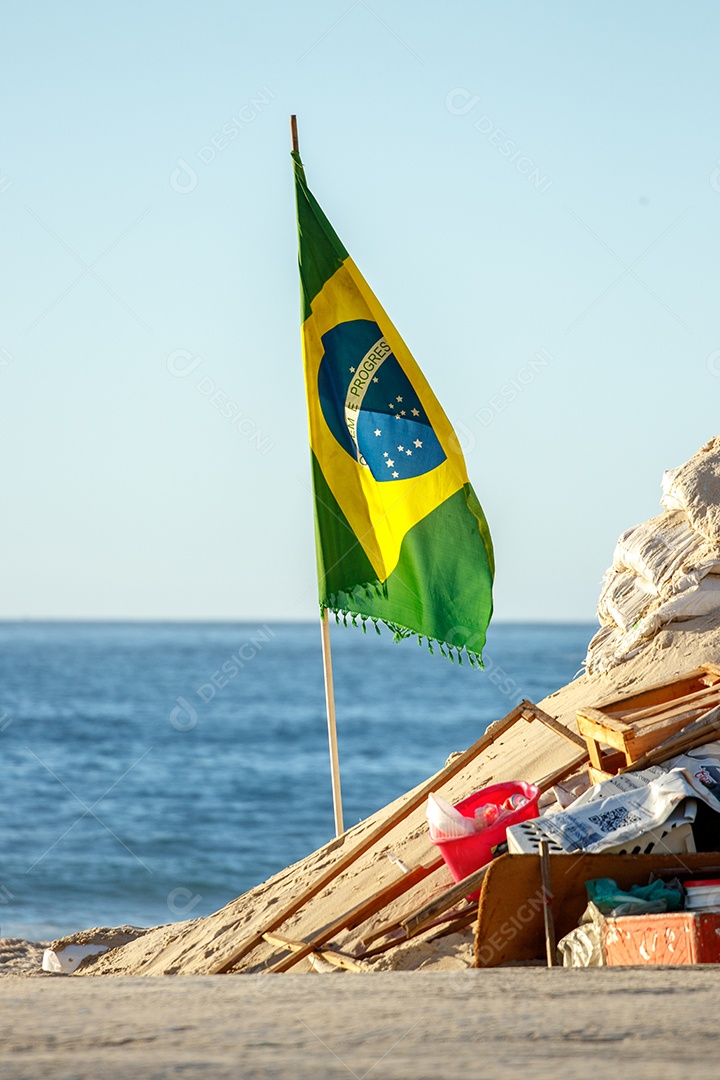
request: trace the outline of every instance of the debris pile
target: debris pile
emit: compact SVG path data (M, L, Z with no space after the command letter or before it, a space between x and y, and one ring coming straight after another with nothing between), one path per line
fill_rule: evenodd
M609 964L652 952L637 924L623 928L621 918L685 920L671 931L688 939L684 957L706 958L713 953L703 944L712 911L694 911L687 897L720 898L720 438L716 437L686 465L664 476L663 515L621 537L599 604L602 626L589 648L586 673L537 705L523 700L462 754L453 755L437 775L309 856L204 919L157 928L125 944L80 961L74 975L139 975L404 969L558 962L557 941L577 930L578 947L565 943L562 958L593 957ZM682 898L685 908L631 916L596 903L600 888L587 883L609 880L615 895L649 888L653 903L657 878ZM446 835L432 840L425 813L430 795L430 816ZM472 860L445 858L446 849L458 855L458 844L473 852ZM467 828L457 815L473 819Z

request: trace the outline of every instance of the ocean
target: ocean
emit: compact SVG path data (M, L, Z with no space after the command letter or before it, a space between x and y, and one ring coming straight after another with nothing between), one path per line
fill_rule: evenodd
M210 914L252 886L325 843L334 834L319 624L45 623L0 623L0 748L3 778L0 806L0 936L45 940L92 926L152 925ZM484 672L452 663L411 639L395 645L390 634L331 626L345 826L356 823L438 770L452 751L465 749L522 697L537 701L576 676L594 628L590 625L493 624L489 633Z

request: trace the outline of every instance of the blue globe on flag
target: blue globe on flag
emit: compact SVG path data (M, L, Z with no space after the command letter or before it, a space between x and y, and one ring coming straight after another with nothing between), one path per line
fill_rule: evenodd
M364 467L369 469L374 479L380 482L411 479L427 473L442 463L446 456L410 381L392 352L377 323L370 320L353 320L336 325L322 337L324 352L318 371L318 392L323 415L333 435L342 448Z

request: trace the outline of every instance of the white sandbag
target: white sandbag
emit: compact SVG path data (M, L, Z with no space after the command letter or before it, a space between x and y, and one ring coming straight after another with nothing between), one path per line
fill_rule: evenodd
M656 600L635 624L626 628L615 623L602 627L591 640L585 660L585 667L589 674L605 672L633 656L664 627L673 622L682 622L716 613L720 616L720 575L706 575L695 583L688 586L667 600Z
M606 572L597 608L598 617L602 626L617 626L624 630L631 629L648 610L652 604L658 602L658 592L651 584L631 571L618 571L614 567Z
M684 512L692 528L712 545L720 545L720 435L712 439L686 463L675 469L666 471L663 476L661 505L670 510L680 510Z
M720 569L720 549L707 543L705 539L692 528L684 512L675 510L666 512L623 533L617 542L613 559L613 569L617 572L631 572L643 579L656 593L668 595L678 590L677 581L682 575L692 572L702 575Z
M623 647L625 632L614 624L610 626L604 626L599 629L590 641L584 663L587 674L592 675L607 672L629 657L623 654Z
M716 436L684 465L664 473L662 505L666 508L664 513L623 533L617 543L611 568L605 573L598 605L600 628L590 643L585 663L588 674L605 672L634 655L666 625L720 613L720 436Z

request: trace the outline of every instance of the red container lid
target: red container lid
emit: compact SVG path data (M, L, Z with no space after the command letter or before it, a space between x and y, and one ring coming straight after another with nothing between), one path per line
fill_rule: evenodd
M698 887L711 887L720 888L720 879L707 879L705 880L693 880L685 883L685 887L686 889Z

